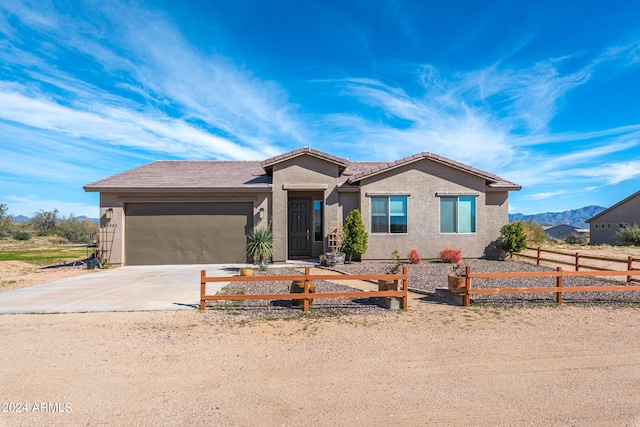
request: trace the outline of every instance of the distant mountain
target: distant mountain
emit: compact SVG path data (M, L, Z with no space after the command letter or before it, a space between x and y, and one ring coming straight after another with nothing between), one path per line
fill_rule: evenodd
M31 220L32 219L23 215L19 215L17 216L12 216L12 220L16 223L23 223L27 222ZM77 219L81 221L85 219L88 219L92 222L99 225L100 221L98 218L91 218L84 216L78 216Z
M509 214L509 222L526 221L531 221L543 225L558 225L567 224L572 225L578 228L588 228L588 225L585 221L590 218L605 210L605 207L597 206L591 206L584 207L579 209L561 212L551 212L529 215L517 214Z
M12 220L16 223L22 223L27 222L31 219L27 217L22 215L17 215L19 216L12 216Z
M78 220L82 221L86 219L88 219L95 224L100 224L100 220L97 218L91 218L84 216L77 216Z

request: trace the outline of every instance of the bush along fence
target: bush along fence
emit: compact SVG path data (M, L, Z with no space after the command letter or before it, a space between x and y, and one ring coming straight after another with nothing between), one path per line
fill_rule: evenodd
M334 274L328 275L318 274L310 275L310 267L306 267L304 275L278 276L246 276L206 277L206 270L201 270L200 310L206 310L206 301L215 300L288 300L297 301L302 300L303 311L308 312L310 300L325 298L362 298L395 297L401 299L401 305L403 309L408 309L408 267L404 266L401 274L367 274L338 276ZM301 293L277 294L238 294L206 295L206 283L217 282L257 282L259 281L284 281L305 282ZM364 292L362 291L329 293L310 293L310 286L317 280L337 281L346 280L383 280L394 281L395 285L393 290Z
M582 264L581 261L585 259L623 264L627 264L627 271L640 271L640 268L634 268L634 262L640 263L640 259L629 256L626 260L613 258L588 255L583 255L578 252L574 254L558 251L543 249L539 246L536 248L527 247L527 249L537 251L537 255L535 256L518 253L515 256L531 259L535 259L538 266L543 261L574 266L576 272L581 268L602 271L613 271L609 269L597 266ZM569 257L575 259L571 262L541 257L543 253L547 253ZM633 278L633 274L627 275L627 282L635 282L640 283L640 279ZM512 258L514 254L512 253L509 258Z
M640 276L640 271L636 269L637 272L623 271L563 271L561 266L555 271L529 272L474 273L472 273L470 266L466 266L465 278L464 303L464 307L470 307L470 295L489 294L541 293L550 292L556 292L556 302L562 304L562 294L566 292L598 292L621 291L640 291L640 285L584 286L578 286L564 287L562 281L562 277L577 276L591 277L602 276ZM527 277L555 277L555 287L517 288L486 288L472 289L472 279L477 278L524 278Z

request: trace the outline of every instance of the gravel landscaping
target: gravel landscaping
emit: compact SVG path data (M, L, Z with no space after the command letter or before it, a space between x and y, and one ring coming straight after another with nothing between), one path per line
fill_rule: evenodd
M383 316L389 311L379 306L373 298L363 298L349 299L344 298L336 299L314 299L308 313L304 313L301 307L292 307L292 300L257 300L235 301L207 301L207 309L220 311L230 314L241 314L253 317L290 318L302 316L320 316L350 314L369 314ZM289 294L291 281L261 281L259 282L232 282L218 293L222 294ZM359 291L357 289L325 281L315 281L316 293L350 292ZM265 271L254 271L254 276L276 276L303 275L303 273L294 269L286 268L270 268Z
M447 277L453 270L453 265L435 261L424 261L420 264L407 264L409 268L409 289L423 292L434 293L437 287L447 287ZM570 304L579 304L640 305L640 291L631 291L627 292L603 292L563 293L563 303ZM503 261L479 259L466 259L461 262L462 267L469 265L472 272L518 272L555 271L555 269L520 261L507 260ZM555 302L555 293L532 293L528 294L474 295L471 300L475 304L520 305L533 306ZM551 287L555 286L555 278L547 278L487 279L473 279L472 284L473 288L512 288ZM337 270L350 274L387 274L392 264L381 262L363 262L342 265ZM589 286L620 285L624 282L592 277L563 277L563 286Z
M315 299L311 305L309 313L303 313L301 307L293 307L290 300L209 301L206 308L232 315L243 315L251 317L292 318L303 316L320 316L347 314L368 314L385 317L390 311L378 305L376 299L363 297L352 299ZM409 272L409 290L428 295L427 299L432 299L437 287L447 287L447 277L453 270L453 265L436 261L424 261L419 264L407 264ZM543 293L476 295L472 296L472 304L478 306L497 306L512 307L516 306L539 307L555 304L555 293ZM585 305L640 306L640 290L639 291L617 292L563 293L563 304ZM473 272L522 272L551 271L555 269L521 261L507 260L503 261L478 259L467 259L461 263L462 268L468 264ZM494 279L473 279L472 286L476 288L506 288L555 287L555 278L540 278ZM221 293L238 294L289 293L290 282L263 281L246 283L232 283L223 289ZM365 261L336 266L334 270L347 274L388 274L393 264L389 262L369 262ZM590 277L565 277L562 284L566 287L575 286L619 285L625 282ZM324 281L316 281L317 292L350 292L358 290L345 286ZM267 276L302 275L300 271L288 268L270 268L266 271L255 271L255 275Z

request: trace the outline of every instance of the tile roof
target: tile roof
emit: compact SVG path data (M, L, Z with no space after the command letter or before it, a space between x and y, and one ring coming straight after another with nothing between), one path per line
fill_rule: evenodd
M272 168L275 164L306 154L331 162L340 166L342 170L346 169L350 162L346 159L342 158L317 150L306 147L302 148L298 149L272 157L261 162L261 166L266 170Z
M485 179L489 188L509 190L519 190L521 186L489 173L432 153L424 152L391 162L354 162L305 147L262 161L158 161L85 185L84 189L89 192L163 190L167 191L176 190L233 190L270 191L272 182L270 171L274 164L306 154L337 164L342 169L342 173L337 184L343 187L357 187L360 180L424 159L428 159Z
M372 164L370 170L362 170L349 177L348 183L352 184L361 180L396 168L404 165L425 159L428 159L465 172L478 176L487 180L490 188L499 188L517 190L521 189L521 186L512 182L503 179L498 176L447 158L439 155L428 152L423 152L391 162L383 162Z
M258 191L262 189L271 190L271 177L265 174L259 161L158 161L91 183L84 187L85 191L94 192L113 190L168 190L239 189L244 188Z

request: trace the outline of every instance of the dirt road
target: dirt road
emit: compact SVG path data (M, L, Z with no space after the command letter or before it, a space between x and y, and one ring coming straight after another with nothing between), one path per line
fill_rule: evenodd
M338 426L405 425L567 425L640 425L640 308L541 307L532 309L462 308L436 304L414 297L407 312L394 312L384 316L344 316L287 320L249 320L242 316L217 312L96 313L47 315L16 315L0 317L3 342L0 350L3 410L0 414L0 425L258 425L265 426L334 425ZM8 412L7 403L25 403L26 412ZM44 407L53 411L33 411Z

